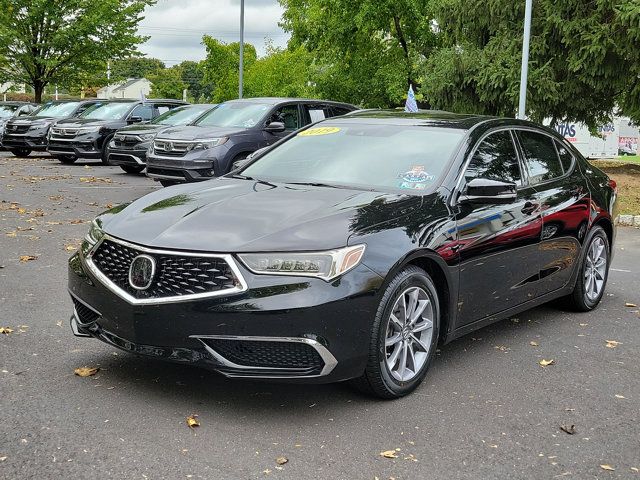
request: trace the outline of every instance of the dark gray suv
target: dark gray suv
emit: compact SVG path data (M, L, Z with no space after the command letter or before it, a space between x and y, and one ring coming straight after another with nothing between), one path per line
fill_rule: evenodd
M204 180L227 173L232 169L234 163L245 158L257 150L271 145L307 124L327 118L346 114L357 109L353 105L322 100L286 98L252 98L225 102L201 117L192 125L173 127L162 131L155 139L147 154L147 176L156 179L166 186L174 183Z

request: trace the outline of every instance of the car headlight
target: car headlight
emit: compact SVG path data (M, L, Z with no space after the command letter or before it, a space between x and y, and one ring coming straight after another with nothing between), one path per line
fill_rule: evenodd
M38 129L49 126L50 124L50 122L33 122L29 127L29 129Z
M361 260L365 250L365 244L355 245L339 249L321 252L261 253L242 254L238 256L250 271L259 274L307 276L316 277L329 281L345 273L356 266Z
M205 150L224 144L228 139L228 137L218 137L220 138L215 138L203 140L196 140L192 146L190 150Z
M98 223L98 221L94 219L91 223L91 225L87 234L84 239L92 246L98 243L104 236L104 232Z
M90 133L99 132L102 127L103 126L88 126L86 127L82 127L78 129L80 131L77 133Z

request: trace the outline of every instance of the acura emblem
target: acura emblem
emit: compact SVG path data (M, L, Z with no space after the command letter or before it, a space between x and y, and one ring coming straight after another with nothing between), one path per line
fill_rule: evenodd
M156 268L156 264L155 259L147 255L140 255L135 257L131 263L128 277L130 285L137 290L146 290L152 283Z

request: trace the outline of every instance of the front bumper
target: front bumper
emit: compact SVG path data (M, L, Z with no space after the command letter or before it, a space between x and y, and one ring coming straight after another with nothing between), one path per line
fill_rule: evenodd
M7 133L6 130L2 137L2 146L7 149L15 149L20 148L29 149L33 151L47 151L47 132L45 131L28 132L23 134Z
M91 336L120 349L155 358L197 365L220 372L230 377L268 378L303 382L324 383L344 380L361 375L366 365L371 327L379 299L376 292L383 280L362 264L331 283L315 278L254 275L238 262L237 266L247 286L246 290L230 295L155 304L133 304L106 286L90 269L81 251L70 259L69 288L75 307L71 322L75 335Z
M110 142L108 150L108 157L109 163L113 165L134 166L146 166L146 156L148 148L148 144L146 147L141 147L137 145L131 148L118 147L114 145L114 142Z
M210 150L198 151L193 151L189 152L183 156L163 156L153 153L148 155L147 160L147 176L159 180L171 180L181 182L191 182L207 180L226 173L224 166L226 164L225 160L228 154L228 150L225 145L221 145Z
M50 136L47 151L53 155L63 155L74 156L78 158L97 159L101 158L102 152L102 139L100 135L96 133L89 133L79 135L73 138L59 138L55 136Z

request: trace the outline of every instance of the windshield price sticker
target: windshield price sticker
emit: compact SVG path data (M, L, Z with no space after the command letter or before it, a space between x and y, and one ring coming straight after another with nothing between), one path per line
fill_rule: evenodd
M298 136L316 136L333 134L339 132L341 129L338 127L317 127L315 128L311 128L299 133Z

